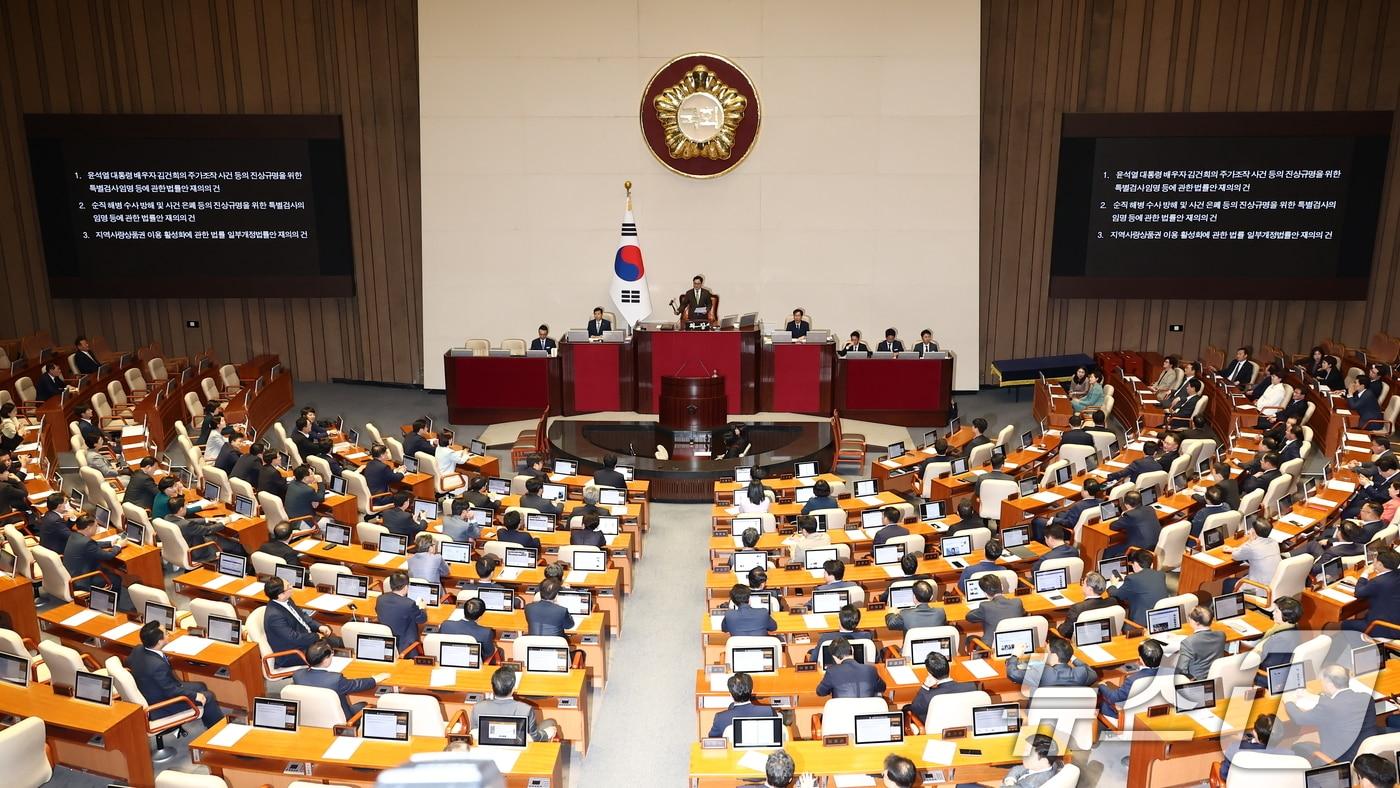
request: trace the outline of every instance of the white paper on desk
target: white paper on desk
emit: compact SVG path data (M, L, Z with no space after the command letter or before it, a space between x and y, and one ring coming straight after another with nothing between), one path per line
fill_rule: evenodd
M1263 436L1259 433L1241 431L1239 434L1240 438L1247 440L1258 440Z
M894 469L899 467L900 463L896 461L886 459L879 462L880 465L889 469Z
M1068 482L1059 487L1076 492L1082 492L1082 486L1076 483Z
M1049 436L1059 436L1063 434L1061 430L1055 429L1047 429L1044 431L1044 435Z
M362 451L358 451L350 454L345 455L347 459L353 460L367 458L368 454Z
M231 747L239 742L252 728L248 725L228 723L221 731L209 740L209 745L217 747Z
M728 680L731 674L723 672L708 673L709 687L712 692L726 692ZM726 701L727 706L728 697L722 697L721 699Z
M363 740L359 737L341 736L335 736L332 743L327 747L322 757L326 760L348 760L354 755Z
M734 515L739 513L738 507L734 506L724 507L724 512L729 515Z
M54 492L46 490L34 493L33 493L28 496L28 500L32 503L47 500L45 499Z
M430 686L435 687L440 687L455 686L457 679L457 670L454 668L448 668L436 667L431 671L430 678Z
M723 615L715 614L711 614L709 617L711 630L720 631L721 629L723 619Z
M1056 607L1063 607L1072 605L1073 601L1059 593L1053 593L1041 594L1042 598Z
M589 572L581 570L570 570L567 574L564 580L565 584L571 585L584 583L588 581Z
M348 657L340 656L333 656L327 669L328 670L339 673L348 668L352 660Z
M858 499L870 506L880 506L883 502L882 498L878 495L872 496L863 496Z
M1080 651L1091 660L1095 662L1111 662L1114 658L1110 653L1100 645L1092 645L1080 647Z
M1034 500L1042 503L1051 504L1055 503L1063 499L1064 497L1052 491L1047 490L1034 493L1028 497Z
M256 581L241 589L238 593L242 595L251 596L255 596L262 593L265 587L265 583L261 581Z
M901 565L896 563L897 564L887 564L881 565L881 567L889 577L894 578L905 576L904 575Z
M1226 626L1242 636L1247 638L1262 634L1261 631L1243 619L1232 619L1223 622Z
M622 505L611 505L609 509L610 514L616 516L624 516L628 514L628 506L624 504Z
M514 581L520 576L522 569L518 567L506 567L501 569L497 579L504 581Z
M1357 486L1355 482L1350 482L1334 480L1329 480L1325 485L1329 489L1347 493L1354 492Z
M754 751L750 751L740 758L737 765L743 768L760 773L766 772L767 754L763 752Z
M1238 455L1250 457L1254 456L1255 452L1254 450L1241 448L1233 448L1231 453Z
M1369 434L1352 432L1348 431L1345 435L1346 440L1358 443L1369 445L1371 437Z
M1211 709L1199 709L1194 711L1188 712L1184 715L1194 721L1210 733L1219 733L1225 721Z
M142 425L132 425L130 426L126 426L121 429L121 437L127 437L146 435L146 428Z
M1105 466L1117 469L1123 469L1128 467L1128 463L1125 463L1114 460L1109 460L1104 463Z
M345 452L351 448L351 444L347 441L333 443L332 450L335 453L341 453Z
M848 528L846 531L847 538L851 541L863 541L871 538L867 531L861 528Z
M1279 518L1280 522L1285 522L1300 527L1305 527L1311 525L1315 519L1296 513L1291 512Z
M864 788L868 787L872 788L877 785L873 777L867 774L838 774L832 776L832 785L836 788Z
M97 611L86 609L74 614L61 622L62 625L70 627L76 627L100 615Z
M1218 566L1225 563L1226 559L1222 558L1210 553L1204 552L1196 554L1196 558L1202 562L1212 566Z
M1008 462L1003 464L1002 469L1004 471L1010 471L1018 469L1020 466L1015 463L1010 463Z
M118 640L140 629L140 625L134 622L125 622L103 633L101 637L111 640Z
M1335 588L1328 588L1321 591L1321 595L1345 604L1355 601L1355 597Z
M703 708L710 709L723 709L728 708L732 701L729 695L705 695L701 696L701 704ZM720 678L724 680L720 689L715 691L727 691L727 682L728 676L720 674Z
M493 746L481 746L471 749L472 757L476 759L488 758L495 762L498 770L502 775L511 774L520 756L527 748L520 748Z
M556 483L563 481L566 477L563 475L555 473L551 473L549 476L550 481Z
M390 563L395 557L395 555L391 553L379 553L369 560L368 564L380 566Z
M1314 496L1306 499L1305 503L1313 507L1331 509L1340 506L1340 502L1333 501L1330 499Z
M973 676L978 679L984 679L996 676L998 671L984 659L976 659L963 661L964 665Z
M1127 450L1139 451L1143 450L1144 442L1140 440L1134 441L1126 445Z
M824 577L824 569L817 568L819 569L811 569L807 570L813 579L820 579Z
M187 635L169 641L163 648L163 652L191 656L197 655L215 642L206 638Z
M953 740L931 739L927 743L921 758L923 762L944 765L952 765L958 744Z
M227 575L220 574L202 584L205 589L218 589L233 582L237 578Z
M26 453L39 451L40 445L36 442L34 443L28 443L17 446L13 451L17 453Z
M888 672L896 684L901 685L910 685L919 683L919 679L911 667L907 665L902 665L888 668Z
M804 614L803 618L805 626L814 629L825 629L829 628L828 618L826 614Z
M332 594L321 594L307 602L305 606L312 609L326 611L334 611L338 610L344 606L348 600L344 597Z
M975 469L970 472L975 476L979 476L984 475L989 472L987 470L981 469Z
M1234 405L1235 409L1240 410L1250 411L1257 410L1256 406L1251 404L1241 403Z
M316 549L320 547L322 543L321 540L313 538L306 538L293 545L294 549L304 552L308 552Z

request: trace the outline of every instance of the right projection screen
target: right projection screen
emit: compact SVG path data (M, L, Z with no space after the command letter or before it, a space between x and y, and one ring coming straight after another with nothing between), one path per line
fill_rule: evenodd
M1392 115L1386 112L1304 113L1066 114L1063 119L1051 265L1051 295L1055 297L1356 299L1363 297L1369 280L1387 158Z

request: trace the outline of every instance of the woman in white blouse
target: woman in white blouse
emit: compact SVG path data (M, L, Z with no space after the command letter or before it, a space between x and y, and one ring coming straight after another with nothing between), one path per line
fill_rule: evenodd
M771 502L767 495L767 490L759 480L753 480L748 486L744 494L739 496L737 503L740 513L746 514L761 513L767 513Z
M222 413L218 413L213 416L213 424L204 448L203 459L211 463L216 460L224 444L228 442L222 432L226 424L226 416Z
M1162 371L1157 380L1152 387L1157 394L1158 399L1163 400L1180 386L1183 381L1184 373L1179 366L1179 360L1174 356L1168 356L1163 359Z
M1266 415L1271 415L1281 409L1287 403L1289 396L1289 387L1283 383L1282 378L1283 372L1275 366L1269 370L1269 384L1255 403L1261 414Z

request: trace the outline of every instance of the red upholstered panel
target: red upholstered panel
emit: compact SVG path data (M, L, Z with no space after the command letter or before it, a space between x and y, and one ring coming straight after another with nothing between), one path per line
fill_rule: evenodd
M620 368L620 352L631 350L630 346L614 343L589 344L575 343L571 345L574 361L574 410L580 412L621 411L621 400L619 384Z
M821 376L823 347L819 345L789 344L774 344L773 349L773 361L772 408L779 412L814 413L819 411L821 406Z
M946 408L943 377L946 364L934 361L883 359L850 359L838 362L845 364L845 409L850 410L929 410Z
M453 406L474 409L503 408L532 408L543 409L550 406L549 365L553 361L548 358L500 357L462 357L453 359L453 373L456 385L448 389L455 392L459 401L448 403Z
M652 401L650 406L653 411L659 410L660 384L662 376L705 376L717 371L725 380L729 413L739 413L741 398L741 366L747 359L741 358L740 331L680 331L676 332L657 332L652 339Z

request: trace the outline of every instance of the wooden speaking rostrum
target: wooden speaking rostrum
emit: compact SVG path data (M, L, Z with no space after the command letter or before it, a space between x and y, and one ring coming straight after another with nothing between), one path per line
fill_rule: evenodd
M680 374L690 365L686 363L673 375L662 375L659 402L659 421L661 426L678 430L707 430L721 427L725 424L727 416L727 396L724 376L714 373L704 376L684 376Z

